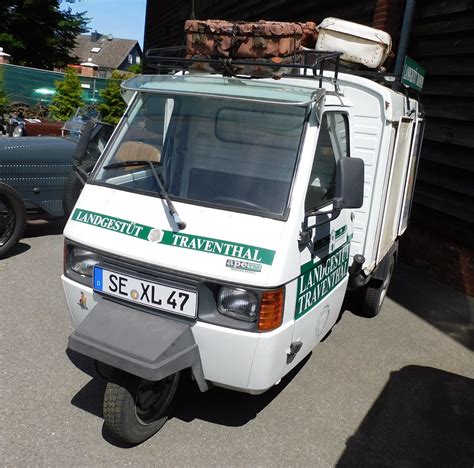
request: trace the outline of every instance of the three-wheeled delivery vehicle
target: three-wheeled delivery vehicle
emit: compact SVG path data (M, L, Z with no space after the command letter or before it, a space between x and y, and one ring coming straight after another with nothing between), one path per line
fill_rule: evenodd
M418 102L372 79L338 71L339 54L317 52L308 64L288 65L290 72L279 80L192 73L138 76L122 84L131 101L83 190L64 231L65 243L64 288L75 329L69 339L69 348L113 368L104 396L104 418L107 429L126 442L139 443L152 435L163 425L182 370L189 369L201 392L214 385L254 394L265 392L302 361L335 325L348 290L359 291L366 315L378 314L394 267L398 239L407 227L423 125ZM328 59L337 63L334 71L322 71ZM195 59L181 59L187 65Z

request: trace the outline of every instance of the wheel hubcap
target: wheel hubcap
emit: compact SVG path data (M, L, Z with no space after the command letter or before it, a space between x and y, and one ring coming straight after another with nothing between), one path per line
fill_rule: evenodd
M143 424L150 424L161 416L165 408L166 410L165 404L173 384L173 375L156 382L150 381L143 379L141 380L137 391L135 404L137 417L140 419Z
M15 213L8 201L4 196L0 195L0 246L3 246L10 238L13 233L15 226Z

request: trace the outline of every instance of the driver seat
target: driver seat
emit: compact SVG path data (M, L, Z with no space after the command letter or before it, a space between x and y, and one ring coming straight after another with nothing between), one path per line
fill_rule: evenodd
M116 154L116 159L119 161L133 161L138 160L151 161L159 163L161 160L161 153L159 149L149 144L136 141L127 141L122 143L118 150Z

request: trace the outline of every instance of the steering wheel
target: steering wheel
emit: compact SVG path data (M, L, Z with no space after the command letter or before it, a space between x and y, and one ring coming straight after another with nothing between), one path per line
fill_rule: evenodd
M217 203L223 202L224 203L228 203L228 202L247 207L251 209L255 209L261 211L266 211L269 209L260 205L248 201L235 198L231 197L217 197L212 200Z
M334 197L334 194L332 189L335 187L335 183L333 186L333 184L326 188L325 187L326 191L321 197L321 200L327 201Z

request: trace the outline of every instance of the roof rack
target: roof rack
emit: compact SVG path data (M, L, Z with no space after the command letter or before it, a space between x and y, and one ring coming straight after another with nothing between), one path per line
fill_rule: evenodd
M334 76L330 78L336 88L339 69L339 63L341 52L318 51L313 49L307 49L297 53L293 57L294 62L289 62L279 63L271 61L238 59L222 57L214 58L203 56L194 57L190 58L182 56L186 49L183 45L178 47L169 47L150 49L146 52L147 65L151 68L159 70L175 71L188 71L191 65L199 63L216 66L221 70L224 76L241 76L238 72L238 68L244 66L266 67L272 69L304 70L303 76L308 76L307 71L313 72L310 76L319 80L319 87L321 88L325 70L328 62L334 63ZM287 74L283 76L296 76ZM314 55L314 57L310 59L310 55Z

